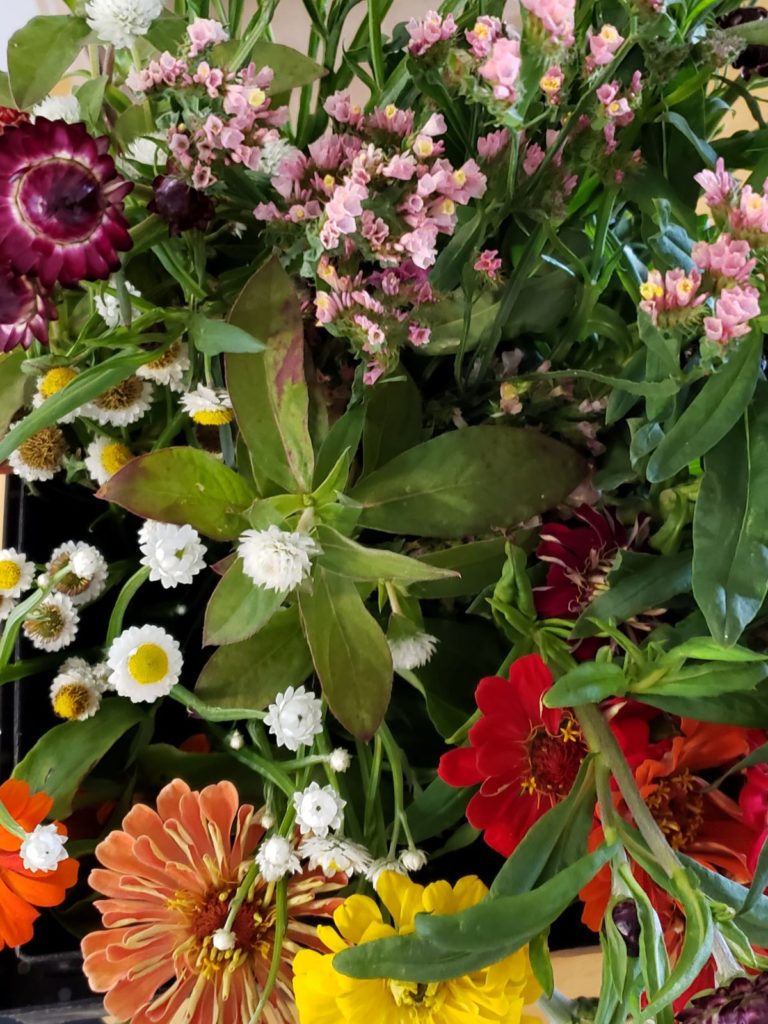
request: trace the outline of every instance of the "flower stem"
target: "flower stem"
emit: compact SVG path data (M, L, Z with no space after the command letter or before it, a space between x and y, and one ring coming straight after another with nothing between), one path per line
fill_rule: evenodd
M283 949L283 941L287 930L288 914L287 889L287 878L278 880L275 891L275 896L277 911L270 968L259 1002L248 1024L257 1024L261 1020L261 1016L274 988L282 961Z
M0 828L23 840L26 838L27 834L23 827L16 821L4 805L0 800Z
M124 616L131 601L140 588L149 577L150 570L149 566L141 566L124 584L116 601L109 621L106 640L107 649L115 639L122 632Z
M381 735L382 743L388 759L392 773L394 808L393 828L389 851L389 858L394 857L396 850L402 824L405 817L404 808L404 787L401 752L386 724L382 723L379 728L377 735Z
M381 22L381 14L378 9L377 0L368 0L368 26L371 69L377 86L381 90L385 80Z

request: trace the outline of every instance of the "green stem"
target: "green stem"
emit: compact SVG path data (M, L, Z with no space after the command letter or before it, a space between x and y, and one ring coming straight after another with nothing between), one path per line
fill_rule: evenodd
M574 1014L575 1006L566 996L555 990L550 997L542 996L538 999L538 1004L545 1012L549 1020L555 1024L572 1024L575 1019Z
M149 578L150 568L142 565L124 584L116 600L110 617L107 632L106 643L107 649L122 631L124 616L131 601L141 587Z
M385 77L381 23L381 13L378 9L378 0L368 0L368 28L370 59L371 67L376 84L380 91L384 83Z
M180 411L171 417L153 445L152 450L156 451L166 447L178 433L187 417L186 412Z
M381 735L383 745L392 773L394 808L393 828L389 851L389 858L394 857L396 850L402 824L405 815L404 806L404 786L401 751L386 724L382 723L379 728L377 735Z
M229 752L231 757L250 768L281 790L291 800L295 791L295 787L290 777L281 770L276 763L255 753L247 748L237 751L230 747Z
M223 929L225 931L231 931L237 914L245 899L249 891L254 884L259 871L258 864L254 858L249 868L230 903L227 917Z
M4 805L0 800L0 828L23 840L26 838L27 834L23 827L16 821Z
M24 601L18 604L6 621L0 640L0 669L6 669L13 655L15 643L23 623L40 603L50 594L56 584L71 572L68 564L51 577L45 588L39 588Z
M283 957L283 942L287 929L288 916L287 879L283 878L277 882L275 892L277 914L274 932L272 954L269 972L257 1006L248 1024L258 1024L277 980Z
M250 708L220 707L210 707L188 690L177 684L171 691L169 696L193 711L206 721L211 722L217 722L221 721L230 722L235 720L252 718L259 719L264 718L265 712Z

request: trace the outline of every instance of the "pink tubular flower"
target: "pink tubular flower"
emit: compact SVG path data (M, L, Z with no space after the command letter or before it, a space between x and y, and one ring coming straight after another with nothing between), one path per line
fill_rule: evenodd
M488 56L494 43L502 34L502 24L499 18L491 16L483 15L477 19L472 29L465 31L465 37L470 46L473 56L480 59Z
M404 181L408 181L412 179L416 172L416 161L413 156L406 154L395 154L390 160L382 169L383 176L389 178Z
M229 35L221 23L213 19L197 18L187 27L187 33L191 43L190 56L194 57L210 46L228 41Z
M749 322L760 314L759 293L756 288L749 286L745 288L736 286L722 290L715 303L715 316L703 319L707 340L724 344L749 332Z
M416 347L421 347L429 342L431 334L431 329L427 326L421 325L411 321L408 328L408 338L411 344Z
M552 43L559 44L568 47L574 43L574 24L575 0L521 0L522 6L530 12L540 23Z
M478 156L483 160L487 162L492 160L508 147L510 140L510 135L507 129L503 128L478 138L477 143Z
M736 283L742 283L748 279L756 264L756 259L750 259L750 248L748 242L743 240L735 240L725 232L713 243L699 242L694 245L692 251L692 259L702 272L707 271L716 279Z
M498 272L502 265L502 260L498 255L498 250L485 249L481 252L474 264L474 270L485 275L490 281L495 282L498 277Z
M755 192L749 185L745 185L741 191L738 207L730 212L730 227L738 233L755 234L760 235L768 233L768 199L763 193Z
M35 339L44 344L48 343L48 322L57 319L57 308L35 279L14 274L9 266L0 267L0 352L7 352L19 345L27 349Z
M423 19L411 18L406 27L410 40L408 48L410 55L417 57L421 56L438 43L451 38L457 32L457 26L451 13L444 19L437 12L430 10Z
M695 268L687 274L682 268L676 268L663 275L658 270L651 270L645 283L640 286L642 300L639 305L651 318L653 323L664 326L685 321L693 316L707 297L706 292L700 292L701 275Z
M545 153L542 147L537 143L531 143L526 148L523 163L523 170L526 175L530 176L535 172L544 160Z
M539 85L542 90L551 104L555 104L559 103L561 90L564 82L564 75L560 66L556 64L549 67L539 81Z
M423 226L402 235L400 239L399 246L408 253L416 266L422 269L427 269L433 265L437 254L436 248L438 229L432 222L426 222Z
M722 158L717 159L714 172L706 169L693 176L694 180L703 188L705 202L712 208L728 205L736 186L735 180L725 169L725 164Z
M605 66L611 63L617 51L624 41L624 39L612 24L604 24L598 34L589 34L588 38L593 66Z
M479 67L478 72L492 87L495 98L512 104L516 97L516 83L520 74L521 60L519 40L501 37L494 42L490 55L484 64Z

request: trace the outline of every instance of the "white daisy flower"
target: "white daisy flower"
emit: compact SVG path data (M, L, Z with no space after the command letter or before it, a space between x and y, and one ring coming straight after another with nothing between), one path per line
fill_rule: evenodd
M87 23L102 42L109 43L119 48L129 48L134 44L137 38L146 35L151 25L161 15L164 5L164 0L87 0L85 11Z
M277 745L296 752L301 745L310 745L314 739L323 729L321 700L302 686L296 688L290 687L276 696L275 701L270 705L263 721L275 738Z
M340 872L350 877L356 874L367 875L373 863L372 855L362 846L343 837L331 836L327 837L309 836L302 840L298 848L299 855L308 861L309 870L321 869L326 876L330 878Z
M404 869L408 872L415 872L421 870L426 864L428 859L426 853L421 850L413 848L409 848L402 851L399 859Z
M83 406L81 414L104 426L123 427L137 422L151 407L153 396L153 387L151 383L132 375L105 392L96 399Z
M231 422L234 416L231 400L226 390L222 389L214 389L199 383L196 388L182 396L181 403L184 410L197 424L205 426L220 426Z
M35 392L32 399L33 408L39 408L49 398L63 390L68 384L78 376L79 371L71 367L65 366L59 366L51 369L37 379ZM58 418L57 423L66 424L73 422L79 414L79 408Z
M403 876L409 874L398 859L385 858L381 858L373 861L368 871L368 879L375 888L381 875L386 872L392 872Z
M55 824L37 825L32 832L26 834L19 851L24 868L34 873L39 872L50 872L56 870L58 864L69 858L65 848L68 836L60 834Z
M35 565L26 559L24 555L18 552L14 548L0 549L0 595L6 598L17 598L31 586L35 573Z
M159 385L167 386L172 390L179 393L184 391L184 376L189 371L190 363L187 342L175 341L159 358L144 364L136 370L137 376Z
M180 584L189 584L206 565L205 560L206 548L201 542L199 533L190 525L177 525L147 520L139 530L139 545L143 555L140 563L150 568L150 580L160 582L164 588L173 588Z
M288 874L294 874L302 870L300 861L288 839L278 835L273 835L262 844L256 854L256 861L263 879L268 882L276 882Z
M54 585L54 591L67 595L77 607L98 598L105 589L108 571L108 563L97 548L84 542L68 541L54 550L46 567L46 572L49 578L69 566L70 571Z
M17 601L4 595L0 594L0 622L5 621L17 605Z
M50 697L54 714L66 720L85 720L93 716L99 709L101 702L101 690L94 677L90 666L82 658L70 658L65 661L54 679L50 691Z
M162 628L152 625L126 628L113 642L108 652L107 661L111 671L110 684L119 695L129 698L134 703L153 702L162 696L166 696L178 681L182 666L182 659L179 643Z
M330 784L322 787L316 782L312 782L307 788L293 795L293 802L296 813L296 821L303 836L310 832L322 838L326 837L330 832L339 829L343 822L343 811L346 803Z
M42 429L20 444L18 448L9 456L8 461L15 474L27 482L49 481L62 467L67 448L66 441L62 431L56 426L50 426Z
M82 116L79 102L76 96L72 93L64 95L50 95L32 107L31 118L33 122L38 117L43 117L53 121L62 120L70 124L82 121Z
M88 446L84 463L89 475L99 486L103 486L116 473L135 457L125 444L102 435L95 438Z
M410 671L421 667L428 663L434 653L438 641L436 637L424 632L416 632L410 635L404 635L394 638L387 638L395 671Z
M109 664L105 661L90 666L91 676L95 685L101 694L113 688L110 681L111 671Z
M284 531L274 524L262 530L247 530L241 535L238 546L238 553L243 561L243 571L258 585L270 590L285 592L293 590L308 577L311 571L311 558L323 552L315 540L306 533Z
M123 317L118 295L108 292L94 295L94 304L97 312L101 317L109 329L114 329L120 326L127 326ZM130 282L126 282L126 290L131 296L140 297L140 293Z
M329 764L332 770L338 773L344 773L349 769L352 759L348 751L342 748L335 748L329 756Z
M23 624L23 632L35 648L48 652L55 652L69 645L75 639L79 623L79 615L70 598L63 594L53 593L46 597L33 611Z

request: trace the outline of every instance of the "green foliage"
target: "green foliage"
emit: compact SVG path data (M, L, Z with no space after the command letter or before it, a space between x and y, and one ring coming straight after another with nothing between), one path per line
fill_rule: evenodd
M84 18L67 15L35 16L11 37L8 47L8 70L10 89L15 105L22 109L27 109L45 98L73 63L90 34L90 29Z
M244 572L241 558L237 558L227 570L217 585L207 605L204 629L204 641L206 645L236 644L251 637L267 624L283 602L285 595L278 591L266 589L257 585Z

